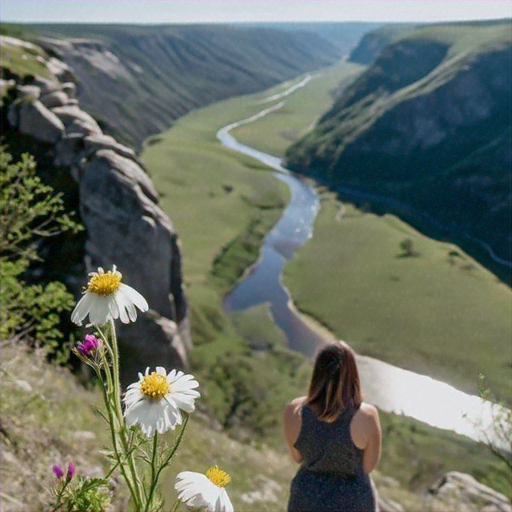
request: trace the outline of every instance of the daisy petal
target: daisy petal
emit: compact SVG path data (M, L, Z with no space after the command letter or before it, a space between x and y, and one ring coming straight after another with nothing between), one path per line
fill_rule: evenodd
M143 312L147 311L149 308L148 304L145 298L141 294L131 287L124 284L120 284L119 292L126 296L130 302L134 304Z
M71 317L71 321L79 326L82 325L82 322L88 314L90 310L93 299L90 293L85 293L76 305L72 313Z

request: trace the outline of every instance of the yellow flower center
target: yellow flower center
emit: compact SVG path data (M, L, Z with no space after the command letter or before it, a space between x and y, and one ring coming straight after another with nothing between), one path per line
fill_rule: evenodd
M214 467L209 468L206 474L207 478L215 485L222 488L228 485L231 480L231 476L223 470L216 466L212 466Z
M170 392L170 388L165 375L154 372L150 374L145 376L142 381L140 385L140 391L145 395L151 399L156 400L164 397Z
M112 273L110 270L106 273L101 273L96 275L91 278L88 284L87 291L103 296L107 296L110 295L118 290L121 284L122 276L118 273Z

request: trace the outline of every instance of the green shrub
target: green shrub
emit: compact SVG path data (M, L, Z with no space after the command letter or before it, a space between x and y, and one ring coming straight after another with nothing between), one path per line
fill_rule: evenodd
M60 194L55 194L52 188L43 184L36 174L36 165L32 156L24 154L18 162L13 162L12 157L2 145L0 149L0 182L1 186L0 233L0 268L2 285L0 289L0 338L5 339L21 337L39 345L47 347L50 352L54 351L62 337L59 327L61 312L70 310L73 304L73 298L62 283L30 284L26 277L31 263L40 259L37 249L43 239L57 235L67 230L76 230L81 229L63 211L63 204Z

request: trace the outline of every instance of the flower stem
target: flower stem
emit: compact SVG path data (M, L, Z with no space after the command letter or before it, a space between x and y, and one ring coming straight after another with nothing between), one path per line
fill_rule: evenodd
M179 435L174 445L169 454L164 461L159 467L155 474L154 479L154 485L152 481L152 484L156 487L160 474L164 468L168 466L179 447L183 439L186 428L188 422L189 416L188 414L183 414L185 415L185 419L183 424Z
M158 482L156 464L158 445L158 433L156 430L153 439L152 453L151 470L151 477L150 490L148 494L145 510L145 512L149 512L154 493Z
M133 454L130 450L123 419L120 393L121 387L119 369L119 359L118 346L114 320L110 320L111 345L112 351L112 367L114 391L113 397L115 410L119 424L119 429L118 431L124 452L128 458L128 463L132 476L136 496L132 498L142 506L142 493L140 487L140 480L138 476L137 470Z
M118 446L118 438L116 434L118 430L117 423L117 418L114 416L112 400L112 377L106 356L103 352L102 356L104 373L107 381L107 389L103 384L103 380L101 387L105 404L107 410L111 436L114 453L121 472L133 499L137 510L139 509L139 503L135 493L133 485L129 476L126 471Z

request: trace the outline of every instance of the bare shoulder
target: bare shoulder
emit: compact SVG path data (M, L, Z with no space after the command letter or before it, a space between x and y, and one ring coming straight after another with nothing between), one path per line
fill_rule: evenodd
M300 415L300 411L306 399L305 395L301 397L298 397L290 401L285 407L285 408L284 412L285 416L293 416Z
M360 449L366 450L370 446L376 446L380 444L381 429L379 417L377 408L370 404L362 403L360 407L354 415L350 427L352 439L355 445ZM369 468L367 472L371 471Z
M355 414L353 420L353 424L358 428L363 428L367 427L371 425L379 425L379 416L378 411L376 407L370 404L362 403L360 407Z
M363 402L360 407L358 411L361 415L369 419L378 419L379 415L377 408L375 406Z

